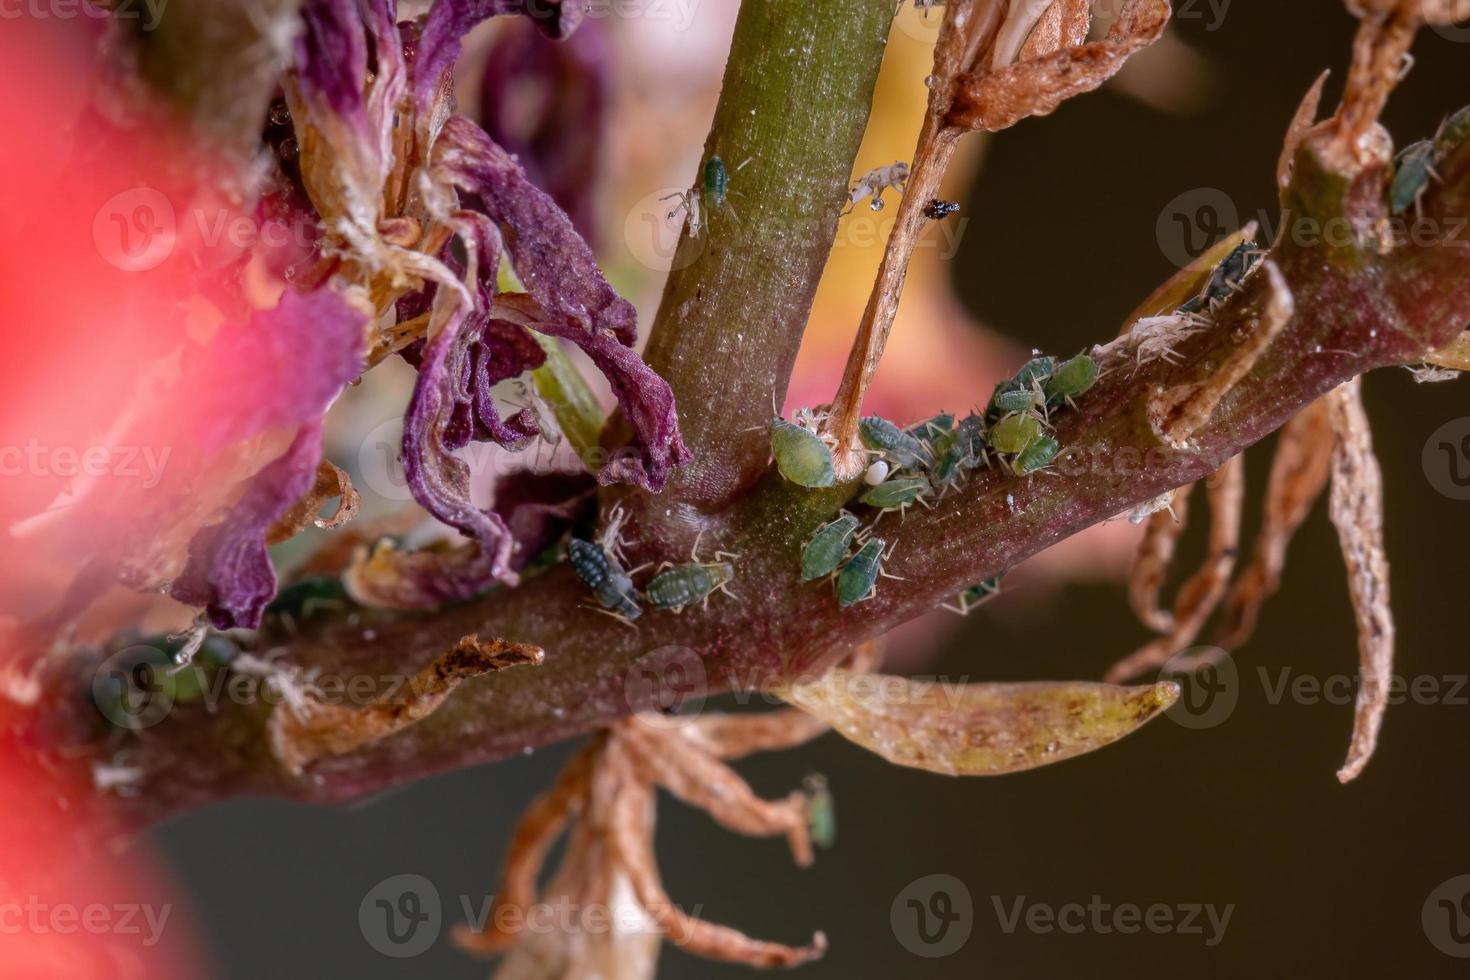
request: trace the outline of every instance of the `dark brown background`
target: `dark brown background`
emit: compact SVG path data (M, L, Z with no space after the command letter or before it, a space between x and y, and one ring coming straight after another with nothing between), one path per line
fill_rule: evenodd
M896 769L829 736L802 753L753 760L745 770L765 794L783 794L810 769L827 773L839 801L840 843L807 872L794 870L780 843L732 838L701 815L664 800L659 845L668 887L675 899L759 936L800 942L816 927L828 931L832 950L806 977L1290 976L1295 977L1464 976L1470 963L1437 952L1421 924L1421 907L1435 886L1470 869L1464 814L1470 765L1470 690L1456 704L1400 705L1390 711L1377 757L1357 784L1336 784L1352 718L1350 706L1269 701L1258 670L1324 678L1356 672L1356 643L1335 540L1320 506L1295 544L1284 591L1268 609L1257 639L1239 655L1238 707L1218 726L1195 730L1163 720L1098 755L1006 779L957 781ZM1204 0L1178 29L1215 66L1223 84L1209 110L1189 119L1167 117L1109 91L1068 105L1047 121L1025 123L996 141L966 211L976 220L954 265L967 301L980 316L1029 344L1064 353L1098 339L1172 269L1155 236L1156 219L1169 201L1192 188L1222 189L1245 215L1274 208L1272 173L1282 131L1302 93L1322 67L1334 68L1328 103L1336 98L1353 25L1336 0L1233 0L1216 30ZM482 977L490 971L442 943L414 960L383 958L365 942L356 921L359 900L381 878L408 871L431 879L455 920L461 893L478 902L494 880L502 845L524 803L548 782L567 749L562 748L428 781L351 810L331 812L271 802L245 802L178 820L153 835L198 907L219 977L242 980L276 977ZM1467 674L1468 504L1447 499L1427 480L1420 453L1435 428L1470 411L1466 382L1420 387L1399 370L1371 376L1365 387L1385 474L1400 673L1452 687ZM977 613L928 670L981 680L1092 677L1143 636L1115 585L1066 589L1038 614ZM1208 949L1202 936L1003 933L992 904L1027 902L1235 905L1223 943ZM960 952L925 960L907 952L890 926L890 905L910 881L942 871L962 879L974 900L973 932ZM1459 43L1428 34L1386 120L1401 144L1431 132L1445 113L1470 101L1470 33ZM751 976L669 950L660 973L667 978ZM1251 453L1252 502L1258 501L1267 453Z

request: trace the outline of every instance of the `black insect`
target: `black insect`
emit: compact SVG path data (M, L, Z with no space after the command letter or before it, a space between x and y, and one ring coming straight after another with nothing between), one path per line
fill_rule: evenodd
M627 620L637 619L642 612L635 600L637 592L630 577L618 561L597 544L572 537L568 549L568 559L577 575L590 589L602 607Z
M960 210L960 203L948 201L936 198L932 198L923 207L923 215L932 220L940 220Z
M1197 314L1211 312L1240 286L1261 261L1264 255L1255 241L1245 241L1233 249L1213 271L1200 293L1175 311L1181 314Z

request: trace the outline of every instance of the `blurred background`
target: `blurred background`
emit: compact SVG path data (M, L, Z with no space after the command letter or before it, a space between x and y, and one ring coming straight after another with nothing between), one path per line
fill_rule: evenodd
M793 868L782 842L737 839L666 797L660 802L658 846L666 886L676 903L761 938L797 943L824 929L831 951L800 974L814 978L1144 976L1464 976L1470 938L1470 853L1464 827L1470 731L1465 595L1470 586L1470 510L1423 454L1433 432L1470 412L1464 384L1416 385L1404 370L1369 377L1365 390L1384 471L1400 672L1418 694L1391 708L1375 760L1354 785L1336 783L1352 720L1351 697L1292 694L1297 678L1320 686L1356 674L1356 639L1335 538L1321 504L1293 544L1283 592L1268 606L1256 638L1233 659L1207 718L1180 712L1097 754L1018 776L965 782L897 769L831 735L798 752L754 758L740 767L763 795L784 795L810 771L826 774L837 800L838 844L806 872ZM1333 68L1325 105L1334 105L1355 24L1337 0L1178 0L1173 34L1104 90L967 150L951 193L965 205L945 238L920 251L874 406L902 419L941 407L967 408L1034 346L1062 355L1108 338L1142 296L1222 233L1256 216L1275 220L1274 164L1288 119L1317 73ZM449 945L448 929L479 911L496 879L503 847L525 803L549 784L571 747L564 746L429 780L345 810L321 810L273 801L244 801L174 819L139 844L170 868L178 904L191 909L208 973L227 980L279 977L485 977L492 969ZM670 249L639 235L659 193L688 185L698 164L736 5L730 0L691 0L686 21L609 17L617 89L600 251L618 284L650 317ZM1091 532L1018 570L1009 593L962 621L945 615L904 629L890 647L893 668L972 681L1093 678L1148 637L1127 610L1121 583L1135 534L1125 523ZM789 405L824 400L845 356L887 228L862 209L841 230ZM927 48L939 18L908 10L899 19L858 171L909 157L918 123ZM1415 65L1385 119L1400 145L1432 133L1444 115L1470 101L1470 30L1423 36ZM441 940L411 959L383 955L359 924L359 905L387 878L416 874L439 899ZM666 948L660 977L752 976ZM1156 906L1174 926L1125 934L1111 929L1121 909ZM338 459L350 459L387 412L336 432ZM1270 456L1264 446L1250 453L1249 541ZM1080 932L1039 928L1044 913L1088 905ZM1201 526L1186 536L1181 569L1203 550Z

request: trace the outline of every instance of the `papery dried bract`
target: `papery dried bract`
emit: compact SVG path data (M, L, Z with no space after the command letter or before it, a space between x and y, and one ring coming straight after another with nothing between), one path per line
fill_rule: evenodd
M1050 114L1065 100L1095 89L1120 70L1128 58L1161 37L1171 12L1167 0L1130 0L1103 40L1050 52L1035 58L979 71L960 80L961 89L948 120L958 127L1001 131L1028 117Z
M785 700L824 721L847 738L898 765L950 775L998 775L1037 767L1093 751L1125 736L1172 705L1178 697L1178 686L1168 681L1133 689L1093 683L962 684L928 683L879 674L857 674L837 668L818 680L784 687L776 692Z

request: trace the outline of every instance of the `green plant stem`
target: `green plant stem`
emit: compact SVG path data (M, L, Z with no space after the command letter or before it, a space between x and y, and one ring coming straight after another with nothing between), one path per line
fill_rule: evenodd
M644 356L652 368L671 383L678 399L682 433L695 458L674 476L669 495L702 510L717 508L760 476L768 459L768 422L785 392L821 274L835 238L840 209L869 114L873 91L894 12L893 0L803 0L742 3L720 98L701 163L720 155L731 177L725 204L702 201L703 226L697 235L687 223Z

